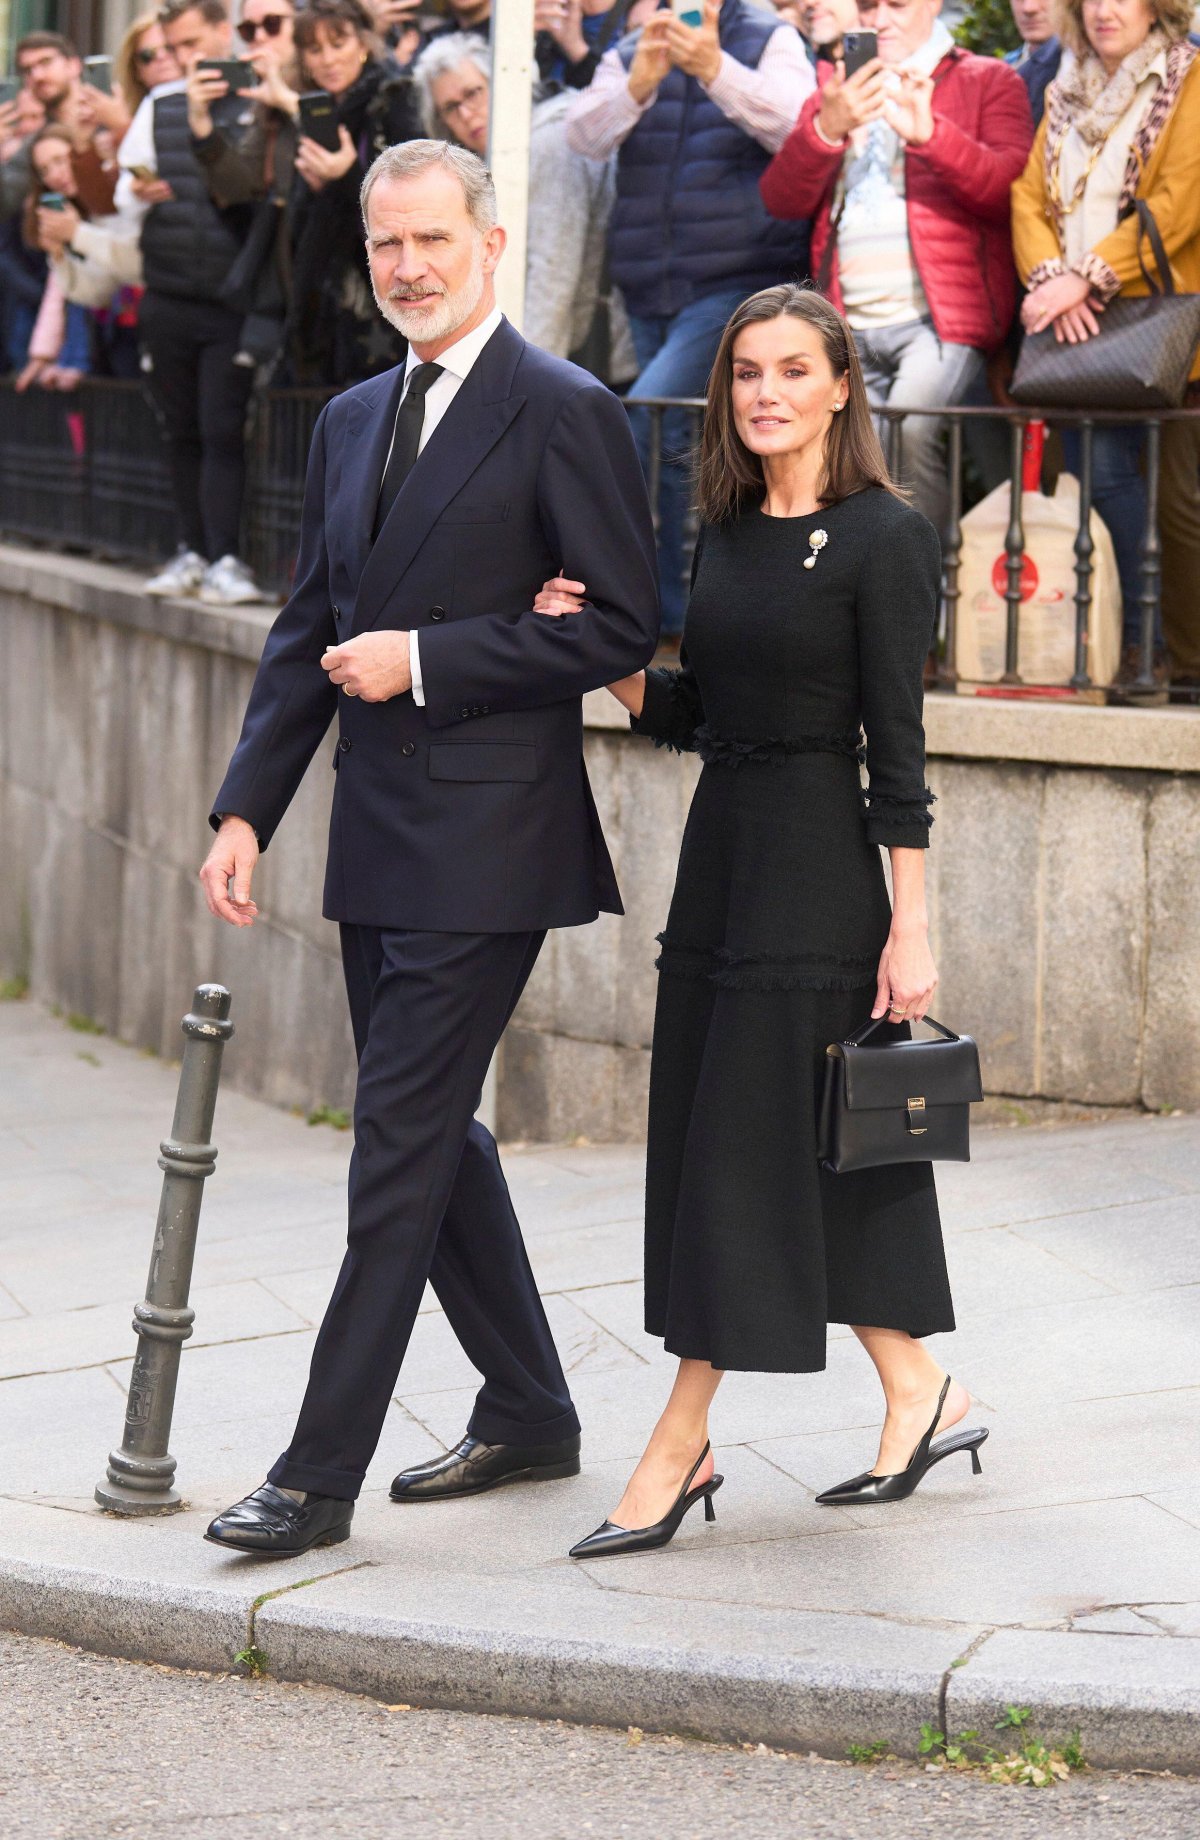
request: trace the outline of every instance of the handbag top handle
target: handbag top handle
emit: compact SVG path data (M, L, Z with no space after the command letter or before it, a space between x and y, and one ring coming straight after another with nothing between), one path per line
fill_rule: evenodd
M1138 244L1138 261L1144 278L1152 295L1175 295L1176 287L1165 247L1153 213L1148 203L1142 199L1136 199L1136 207L1139 225ZM1161 283L1161 287L1147 268L1142 249L1143 239L1147 239L1150 243Z
M860 1046L867 1036L882 1025L886 1021L886 1017L871 1019L851 1035L845 1038L843 1045L850 1046ZM960 1037L928 1015L921 1020L949 1041L959 1041Z

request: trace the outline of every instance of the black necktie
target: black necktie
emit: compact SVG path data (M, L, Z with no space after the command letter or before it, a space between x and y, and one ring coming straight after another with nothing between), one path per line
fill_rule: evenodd
M413 370L397 411L393 440L382 481L373 530L373 540L377 537L405 480L416 461L424 422L426 397L428 390L443 373L443 367L434 363L422 363Z

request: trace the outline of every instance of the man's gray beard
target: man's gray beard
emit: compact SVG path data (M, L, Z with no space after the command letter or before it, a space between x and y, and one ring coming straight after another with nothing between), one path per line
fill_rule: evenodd
M431 343L443 339L463 325L475 311L483 295L486 279L483 267L483 251L480 247L476 252L468 279L458 291L444 295L440 308L431 314L407 312L400 302L389 298L381 299L376 292L376 303L385 319L407 340L417 339L421 343Z

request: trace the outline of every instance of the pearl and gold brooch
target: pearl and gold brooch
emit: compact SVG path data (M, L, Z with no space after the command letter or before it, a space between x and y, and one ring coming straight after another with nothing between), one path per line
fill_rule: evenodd
M810 533L808 541L813 553L804 562L803 567L810 570L815 567L817 556L826 545L828 541L828 533L823 529L818 528Z

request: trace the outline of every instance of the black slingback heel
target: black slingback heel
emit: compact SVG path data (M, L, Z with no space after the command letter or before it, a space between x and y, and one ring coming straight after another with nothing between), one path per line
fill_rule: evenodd
M951 1376L947 1375L941 1391L933 1421L915 1449L905 1470L897 1474L883 1475L868 1472L816 1496L817 1505L854 1505L898 1501L912 1494L929 1470L937 1463L960 1450L970 1450L974 1475L982 1472L978 1450L989 1435L988 1428L980 1427L956 1431L935 1443L931 1442L951 1384Z
M723 1476L717 1473L696 1488L692 1487L693 1479L709 1453L710 1446L708 1442L687 1475L679 1494L668 1512L659 1522L644 1528L626 1529L606 1520L601 1526L570 1549L569 1556L579 1559L646 1551L666 1545L674 1536L687 1512L699 1501L704 1500L706 1523L716 1519L712 1497L722 1484Z

